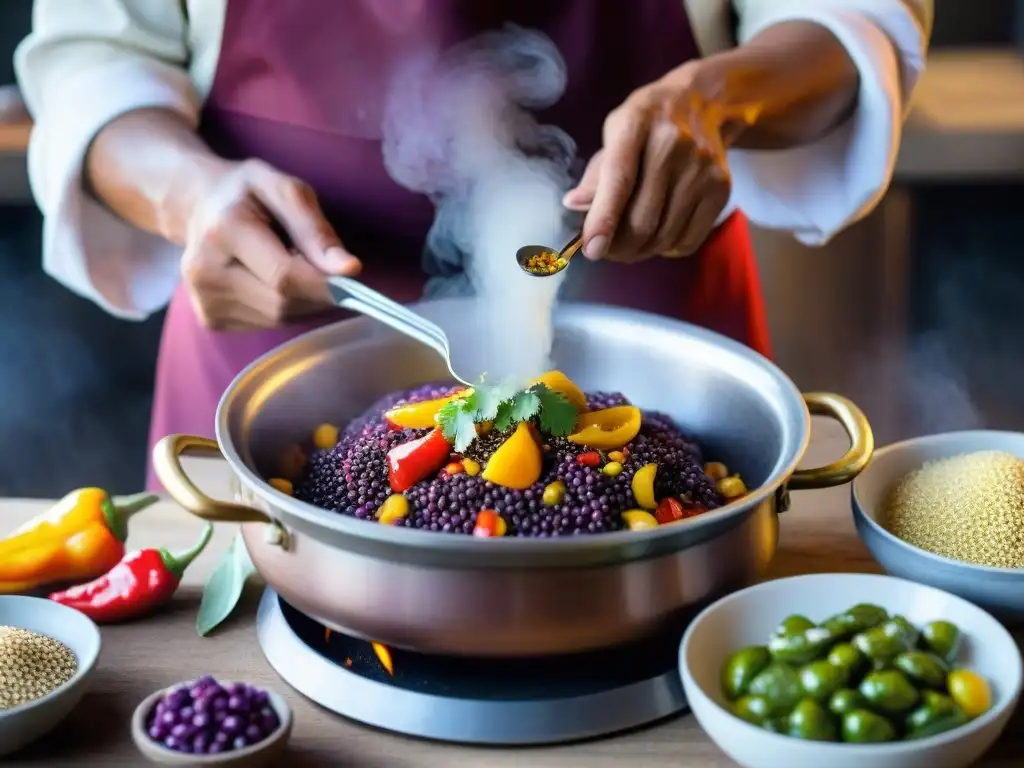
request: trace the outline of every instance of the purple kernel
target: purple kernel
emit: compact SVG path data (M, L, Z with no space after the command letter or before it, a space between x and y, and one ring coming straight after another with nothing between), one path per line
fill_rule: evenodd
M241 729L242 722L236 715L227 715L221 724L222 731L233 735Z
M166 711L158 718L158 722L162 725L169 727L175 725L178 721L177 713L173 711Z
M268 700L268 695L266 691L258 689L254 689L250 695L250 701L254 707L260 707L266 704Z
M190 727L183 723L179 723L171 728L170 735L178 739L186 738L189 734Z
M149 728L148 733L149 736L152 740L160 742L167 738L168 734L165 728L155 725Z
M207 728L211 724L212 720L206 713L196 713L192 719L192 726L199 729Z
M217 694L212 700L212 705L213 709L219 711L226 710L228 707L228 699L221 694Z
M185 706L179 711L179 716L182 721L188 721L192 718L195 713L193 707L189 706Z
M252 744L259 741L265 736L259 726L255 725L249 725L246 729L244 733L245 738L249 740Z
M237 736L232 743L233 748L237 750L243 749L249 745L249 743L244 736Z
M218 725L222 723L228 716L227 710L218 710L213 713L213 722Z
M234 694L228 700L228 709L234 712L243 712L248 711L249 707L247 696Z
M208 749L210 745L210 739L208 735L201 733L192 738L192 748L195 753L205 753Z
M207 754L218 754L224 752L224 746L216 741L210 744L206 751Z
M166 748L175 751L183 751L184 745L179 738L172 735L166 738L163 743Z

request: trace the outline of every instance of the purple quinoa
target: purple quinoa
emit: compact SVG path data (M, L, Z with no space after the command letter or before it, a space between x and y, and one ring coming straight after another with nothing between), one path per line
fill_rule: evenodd
M646 464L656 463L655 495L659 499L672 496L688 508L701 511L724 505L714 479L705 474L701 448L662 413L644 411L640 431L628 446L620 474L609 476L596 467L581 465L576 456L589 450L561 438L547 438L543 447L543 469L539 481L524 491L499 487L477 475L438 473L405 491L409 511L395 525L440 532L472 534L479 511L492 508L505 522L508 536L547 537L623 530L622 512L639 506L630 487L635 471ZM314 450L294 489L295 497L316 506L371 522L391 492L385 455L395 446L426 435L430 430L394 430L386 424L383 412L398 405L443 397L457 391L451 385L430 384L381 398L341 432L339 443L329 450ZM484 465L506 436L495 431L470 443L464 455ZM587 395L590 410L630 404L623 394L599 392ZM565 482L565 495L557 504L544 504L544 488L557 479Z

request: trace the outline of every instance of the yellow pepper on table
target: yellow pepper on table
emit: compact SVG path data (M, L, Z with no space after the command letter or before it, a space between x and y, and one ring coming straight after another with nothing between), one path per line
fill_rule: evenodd
M125 554L124 543L127 537L129 517L157 501L158 497L151 494L141 494L116 500L99 488L83 488L68 494L53 507L0 540L0 594L13 594L31 591L49 585L89 581L105 573L118 563Z

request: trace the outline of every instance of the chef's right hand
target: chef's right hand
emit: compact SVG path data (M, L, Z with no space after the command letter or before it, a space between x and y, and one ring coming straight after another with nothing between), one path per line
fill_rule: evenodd
M217 180L213 188L192 211L181 268L191 301L201 322L211 330L238 331L277 327L292 319L319 312L332 306L325 279L326 275L357 275L361 268L360 260L348 253L321 210L314 191L308 185L255 159L233 165ZM276 222L290 239L291 250L275 231L272 222Z

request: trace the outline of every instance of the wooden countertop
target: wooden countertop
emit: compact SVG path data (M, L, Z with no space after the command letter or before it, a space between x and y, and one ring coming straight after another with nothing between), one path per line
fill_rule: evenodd
M198 637L193 626L204 580L234 532L231 526L219 526L212 544L187 574L172 606L166 612L136 624L103 628L103 653L95 680L81 705L51 735L27 751L4 761L5 766L65 766L107 768L144 765L131 741L128 724L134 706L153 690L207 672L226 679L242 679L273 687L288 697L296 718L289 763L302 767L399 768L442 766L449 768L519 768L525 761L538 768L611 768L621 766L646 768L724 768L735 765L707 739L691 715L626 735L572 746L523 750L470 748L422 742L366 728L321 710L288 688L269 667L257 645L253 625L259 588L254 585L235 618L208 639ZM793 494L793 508L783 516L780 549L770 575L774 577L809 572L870 572L878 570L855 534L848 504L848 488ZM132 520L130 546L188 547L200 530L199 524L171 503L163 503ZM1019 713L1008 727L1007 734L981 764L987 768L1020 766L1024 760L1024 718ZM824 464L840 454L846 445L834 424L815 420L816 433L806 464ZM0 533L9 531L49 505L43 501L9 500L0 502ZM223 463L206 461L192 465L203 468L200 484L207 491L227 489Z

